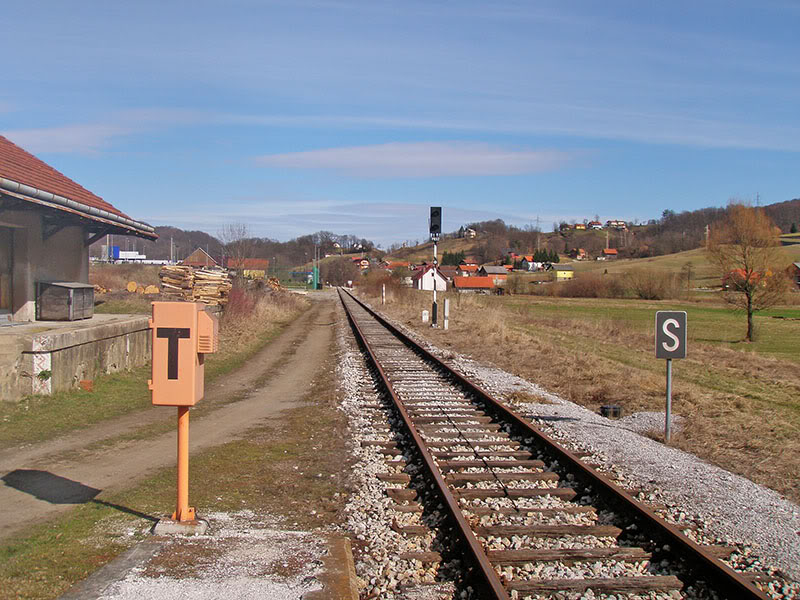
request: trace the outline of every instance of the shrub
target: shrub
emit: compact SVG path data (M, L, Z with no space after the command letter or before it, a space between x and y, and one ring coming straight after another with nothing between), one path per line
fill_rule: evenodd
M620 298L626 295L625 287L618 276L610 275L602 275L594 273L583 273L568 281L547 285L535 286L534 292L538 295L546 295L560 297L587 298Z
M683 286L679 275L656 270L636 269L628 272L625 277L627 285L630 291L635 297L646 300L657 300L677 298L683 296Z

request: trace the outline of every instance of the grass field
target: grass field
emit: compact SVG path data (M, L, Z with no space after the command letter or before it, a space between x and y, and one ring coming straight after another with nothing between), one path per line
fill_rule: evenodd
M655 312L661 310L686 310L688 320L687 333L690 344L694 342L709 343L745 352L780 357L800 362L799 342L800 338L800 307L794 306L776 307L756 314L756 341L751 344L742 343L746 326L744 313L735 311L720 303L701 303L681 301L645 301L629 299L593 299L571 298L547 299L524 296L512 296L499 301L508 309L523 311L536 316L568 319L576 323L584 323L588 328L599 322L605 322L626 328L640 334L651 334L654 329ZM497 299L484 299L489 303Z
M794 306L778 307L755 317L757 336L755 343L744 343L745 317L716 302L698 302L544 298L527 296L451 296L450 330L446 331L421 326L420 310L430 308L431 294L409 290L393 293L385 311L438 344L508 370L595 411L603 404L620 404L625 414L640 411L663 411L665 392L665 361L655 359L653 335L656 310L686 310L688 314L688 357L674 362L674 411L685 419L685 429L673 438L674 445L776 490L797 502L800 498L800 368L800 309ZM662 432L653 432L658 440Z
M347 476L345 417L338 409L332 377L334 367L332 356L329 364L321 367L306 396L307 405L286 412L280 423L252 428L245 439L230 442L192 456L191 503L202 517L213 511L252 511L260 518L269 515L282 519L290 529L312 530L337 523L346 499L345 480ZM73 584L98 569L135 543L143 540L156 519L169 514L174 507L175 481L174 468L164 468L126 490L100 496L58 517L37 525L24 534L0 543L0 600L57 598ZM166 566L189 577L195 569L202 568L216 552L213 541L208 544L186 543ZM307 441L315 438L324 441L325 453Z

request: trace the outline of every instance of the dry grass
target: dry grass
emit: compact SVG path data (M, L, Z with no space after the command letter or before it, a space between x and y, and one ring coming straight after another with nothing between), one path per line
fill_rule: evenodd
M643 410L663 410L665 394L665 362L653 359L652 336L624 319L572 317L567 313L557 315L537 310L537 304L518 305L503 298L467 296L451 297L450 330L433 330L421 324L420 312L430 307L430 294L408 294L386 305L385 311L436 343L505 369L596 412L602 404L619 404L627 414ZM800 500L800 400L800 370L795 360L745 352L716 344L693 341L688 359L673 362L673 411L685 418L683 432L673 437L674 445L783 493L796 502Z
M118 291L125 290L128 282L133 281L142 286L153 285L159 285L158 273L161 267L157 265L115 264L103 264L91 263L89 274L89 283L101 286L112 291Z
M231 294L230 302L222 313L220 319L220 344L226 351L235 353L251 346L264 336L264 329L284 323L292 319L307 306L308 301L302 296L288 292L243 291L235 287Z

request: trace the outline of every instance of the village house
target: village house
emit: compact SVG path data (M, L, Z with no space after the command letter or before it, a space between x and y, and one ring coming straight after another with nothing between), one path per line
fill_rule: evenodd
M599 221L590 221L588 224L588 228L592 230L602 230L603 226L603 224Z
M573 279L574 275L573 267L569 265L565 265L555 264L552 268L553 277L556 282L565 281L571 279Z
M457 274L458 270L458 266L448 265L443 265L439 267L440 273L446 278L449 284L452 284L453 279Z
M412 270L411 264L406 261L392 261L387 263L386 264L386 268L391 271L403 268L407 269Z
M185 266L189 266L197 268L218 266L217 261L212 257L203 248L198 248L178 264Z
M577 230L585 230L587 229L587 225L584 223L577 223L574 225L574 229Z
M417 271L412 278L414 288L420 290L433 291L435 286L436 291L446 291L447 287L447 278L435 267L431 265Z
M358 266L361 270L365 270L369 268L370 264L368 259L366 258L354 257L351 261Z
M607 229L608 228L620 230L627 230L627 225L625 221L621 220L608 220L605 225Z
M478 270L477 275L479 277L489 277L493 282L495 286L501 286L505 285L508 275L508 271L505 266L498 266L484 265Z
M472 293L489 294L494 292L496 288L491 277L482 277L474 276L470 277L456 276L453 282L453 286L455 290L461 293Z
M227 262L227 268L236 272L243 277L249 279L265 279L269 266L269 260L262 258L229 258Z
M471 276L475 276L478 270L478 266L475 264L467 264L461 263L457 268L457 275L465 277Z
M477 232L475 229L471 228L466 228L464 231L464 237L468 239L473 239L477 236Z
M586 250L582 248L573 248L570 253L569 256L575 260L588 260L589 256Z
M138 237L149 240L157 239L154 228L132 218L4 137L0 136L0 319L15 326L5 327L0 335L0 400L15 400L32 393L47 394L74 386L81 380L92 379L96 374L144 364L149 356L149 332L147 316L94 315L94 289L89 283L89 246L109 234Z
M606 248L602 250L602 255L599 257L597 257L597 260L605 260L616 259L618 256L618 250L615 248Z
M543 263L539 261L534 261L533 256L531 255L526 255L520 263L520 268L527 271L537 271L541 269Z

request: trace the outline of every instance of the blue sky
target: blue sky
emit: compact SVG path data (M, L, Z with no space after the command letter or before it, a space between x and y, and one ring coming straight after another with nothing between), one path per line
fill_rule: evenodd
M539 224L546 231L558 220L657 218L667 208L678 211L725 204L732 198L769 203L800 197L800 3L792 1L550 2L320 1L64 2L4 1L0 132L138 220L217 234L225 223L246 223L253 235L283 240L322 229L372 239L383 245L426 237L428 206L443 205L445 232L469 221L500 218L517 225Z

